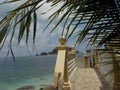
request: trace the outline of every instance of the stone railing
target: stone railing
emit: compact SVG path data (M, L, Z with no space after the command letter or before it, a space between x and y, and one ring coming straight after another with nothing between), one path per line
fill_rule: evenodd
M74 47L73 46L71 51L68 51L68 48L65 44L66 40L65 37L61 37L59 40L59 42L62 44L56 48L58 48L57 58L54 72L54 85L57 89L58 90L71 90L70 76L75 69L76 64L75 66L75 64L76 52Z
M118 57L113 54L106 52L105 54L105 52L100 50L96 44L95 47L93 51L87 55L86 51L85 53L84 51L84 67L87 68L91 66L94 68L98 69L101 73L103 75L113 88L113 90L120 90L120 67ZM90 63L90 59L92 62L93 63Z
M84 68L91 68L89 67L93 68L95 64L94 60L93 53L86 54L88 53L86 52L84 52L83 55L84 64Z
M67 57L68 61L68 74L70 81L72 78L72 76L74 72L76 69L76 51L74 46L72 46L72 50L70 51L68 51L68 57L67 55L68 59Z
M113 90L120 90L120 66L118 62L117 57L112 54L105 52L107 53L103 53L101 54L102 51L98 51L98 58L100 65L99 64L99 69L103 75L105 75L106 80L108 81L113 88Z
M89 53L88 55L87 52L84 52L83 56L84 60L84 67L87 68L91 67L92 68L98 68L99 66L98 52L98 46L96 44L93 51L92 49Z

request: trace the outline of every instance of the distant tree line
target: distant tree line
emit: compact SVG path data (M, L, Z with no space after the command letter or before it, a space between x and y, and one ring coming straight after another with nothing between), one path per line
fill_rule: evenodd
M39 55L37 52L36 56L45 55L50 55L57 54L57 48L55 48L50 52L41 52ZM68 51L71 51L73 49L70 47L69 46ZM79 53L78 49L76 52Z

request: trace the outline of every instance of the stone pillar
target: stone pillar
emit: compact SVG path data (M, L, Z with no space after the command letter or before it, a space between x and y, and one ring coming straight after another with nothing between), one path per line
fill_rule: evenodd
M59 40L59 41L61 45L59 47L58 45L58 50L66 50L66 52L64 64L64 73L63 77L64 81L63 86L63 90L70 90L71 87L70 82L68 78L68 68L67 61L68 63L67 59L67 55L68 47L64 44L66 43L66 39L63 35Z
M70 48L72 48L71 52L74 56L75 59L76 57L76 51L74 45Z
M98 56L98 47L95 43L94 52L95 64L95 68L98 68L99 67Z
M120 68L119 63L117 61L115 56L113 55L112 54L113 60L113 71L114 69L113 74L114 83L113 86L113 90L120 90L120 70L119 72Z
M59 51L60 50L67 50L69 48L65 45L66 41L66 38L63 36L59 38L60 46L57 47Z
M71 49L72 47L71 52L73 56L74 61L75 59L75 65L77 66L77 61L76 56L76 50L73 44L72 46ZM77 67L76 66L74 69L75 71Z
M113 88L113 90L120 90L120 82L116 82L118 83L114 83Z
M87 68L88 68L88 56L86 52L84 52L84 67Z

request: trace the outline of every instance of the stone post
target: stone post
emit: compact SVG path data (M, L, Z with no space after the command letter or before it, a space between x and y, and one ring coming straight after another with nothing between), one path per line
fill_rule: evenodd
M59 51L60 50L67 50L69 48L65 45L66 41L66 38L63 36L59 38L60 46L57 47Z
M74 60L75 58L75 63L77 67L77 63L76 54L76 50L73 44L72 46L71 49L72 47L71 52L72 53ZM75 67L74 70L76 69Z
M113 86L113 90L120 90L120 70L119 72L120 68L119 63L117 61L115 56L113 55L112 54L113 58L113 71L114 69L113 74L114 83Z
M88 68L88 56L86 52L84 52L84 67L87 68Z
M74 45L70 48L72 48L71 52L74 56L75 60L76 58L76 51Z
M66 43L66 39L63 35L59 40L59 41L61 45L59 47L58 45L58 50L66 50L66 52L64 64L64 73L63 77L64 81L63 86L63 90L70 90L71 86L68 78L68 68L67 61L68 63L67 59L67 55L68 47L64 44Z
M94 52L95 64L95 68L98 68L99 67L98 56L98 47L95 43Z

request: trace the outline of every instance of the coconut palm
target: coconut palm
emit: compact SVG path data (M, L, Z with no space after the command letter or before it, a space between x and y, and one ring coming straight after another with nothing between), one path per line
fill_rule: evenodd
M64 22L64 25L62 30L62 34L66 34L66 38L68 39L72 36L71 35L77 34L77 38L76 42L80 43L85 40L87 39L88 41L88 46L97 44L97 45L102 47L104 49L99 49L102 51L100 54L105 53L109 53L116 57L117 61L118 62L110 61L109 64L112 63L120 63L120 1L118 0L65 0L65 3L55 12L50 16L51 21L50 22L48 25L59 15L59 13L64 11L64 13L57 23L53 28L51 32L53 32L57 27L60 23ZM53 5L60 3L59 0L56 1L52 3L54 3ZM83 25L83 29L81 30L79 29L79 25ZM76 31L78 27L79 31L76 32ZM69 29L72 27L72 30ZM105 64L106 64L106 62L104 62ZM110 58L112 57L107 57ZM107 65L108 63L107 61ZM104 48L103 47L104 45Z
M71 35L77 34L77 38L76 42L79 43L87 39L88 41L88 46L94 45L96 44L99 46L101 46L100 53L98 54L110 53L110 57L106 57L106 59L115 59L111 61L102 61L103 66L104 65L113 64L118 66L114 68L116 69L112 69L106 74L109 74L114 71L119 73L120 69L120 1L118 0L65 0L65 2L62 7L61 7L55 12L50 16L51 21L50 22L48 25L59 15L59 13L64 11L64 13L57 23L53 28L51 32L53 32L57 27L60 23L64 22L64 25L62 30L62 34L65 34L67 39L68 39L72 36ZM83 24L83 28L81 31L79 28L81 24L82 26ZM61 2L56 2L60 0L58 0L55 2L53 2L55 6L56 4ZM78 29L80 30L76 32L77 29ZM69 29L72 27L72 30ZM104 49L103 47L104 45Z
M33 24L34 29L33 30L34 35L33 36L33 40L35 39L37 22L37 17L36 10L42 6L43 4L44 3L39 4L42 0L27 0L22 2L25 2L23 3L17 8L9 12L0 22L0 30L1 28L0 35L0 42L1 46L0 48L1 50L3 46L7 36L9 32L12 32L10 41L10 45L11 47L12 40L14 36L15 30L16 32L16 26L19 31L18 42L18 43L20 42L22 38L24 33L26 32L26 43L28 40L30 28L32 21L32 19L34 23ZM2 2L0 5L11 3L13 3L18 2L23 0L10 0L8 1ZM12 26L12 30L11 28ZM19 30L18 28L19 26Z
M0 22L0 30L1 28L0 35L0 41L1 47L3 46L5 41L6 37L10 31L11 30L12 33L11 38L11 43L17 26L19 26L19 30L18 43L20 42L22 38L24 33L26 32L26 42L28 41L30 28L33 19L34 24L33 22L33 41L35 41L36 32L37 20L37 15L36 10L38 9L46 2L50 2L54 3L50 6L52 7L56 7L55 6L60 4L58 3L64 2L62 6L55 12L53 12L53 14L48 18L51 20L47 27L51 24L56 17L62 12L64 12L64 13L58 22L53 28L51 32L55 30L58 25L64 21L64 26L62 31L62 35L65 31L66 33L66 37L68 38L72 35L73 35L75 31L80 24L84 25L84 26L83 30L79 30L77 33L77 42L81 42L86 38L88 38L90 43L91 41L93 46L94 43L98 43L96 44L101 45L105 44L106 46L110 45L114 46L114 45L114 44L110 44L113 42L113 38L114 36L115 42L113 43L117 43L118 45L118 47L115 45L115 47L116 47L119 48L119 40L118 36L120 35L120 30L119 32L120 27L119 23L120 19L120 15L119 14L120 11L119 2L120 4L119 0L75 0L46 0L48 1L42 0L27 0L14 10L10 11ZM23 0L8 0L10 1L2 2L0 5L2 4L11 3L22 1ZM71 32L70 27L73 27ZM10 28L12 27L12 31ZM46 1L45 2L41 2L44 1ZM116 41L117 40L118 40L118 42Z
M104 45L106 48L104 49L108 52L116 54L120 54L120 1L118 0L26 0L17 8L9 12L0 22L0 46L1 44L0 51L4 45L4 43L9 32L12 32L10 42L10 48L11 46L12 40L16 31L16 27L18 28L19 26L18 39L18 43L20 42L24 34L25 34L26 38L26 43L28 42L30 27L32 24L33 28L33 41L35 41L36 33L37 19L37 15L36 10L37 10L46 2L52 2L52 3L51 7L54 8L62 2L63 3L61 7L57 10L49 17L50 21L46 27L45 29L47 29L48 26L59 16L61 12L63 13L61 17L51 31L52 32L56 29L59 24L64 22L63 28L62 31L62 36L64 33L66 37L68 40L71 36L72 35L76 34L77 35L77 39L76 41L77 43L81 43L84 40L88 39L89 44L94 45L94 44L98 44L100 46ZM0 3L0 5L1 5L9 3L13 3L18 2L23 0L10 0ZM80 25L83 25L83 30L78 30ZM73 28L72 29L72 30L69 29ZM32 22L33 20L33 24ZM12 30L11 28L12 26ZM77 29L77 33L76 31Z
M36 35L37 19L37 15L36 10L37 10L46 2L52 2L51 8L55 8L58 5L62 3L61 7L59 7L56 11L52 13L49 17L50 22L46 25L45 31L50 25L50 24L54 22L59 15L61 15L60 19L58 21L51 31L52 32L62 23L63 23L63 27L61 35L65 35L68 40L72 35L76 35L77 39L76 40L77 43L81 43L82 41L87 40L88 42L88 46L92 46L95 44L102 47L101 52L101 54L106 52L111 54L112 58L116 57L114 58L117 60L107 62L103 62L103 64L107 65L108 64L118 64L117 71L120 71L120 65L119 67L120 61L120 1L118 0L25 0L19 7L9 12L0 22L0 51L4 45L6 38L10 31L11 33L12 31L11 35L10 44L9 44L12 55L13 53L11 48L12 40L16 31L16 30L20 31L18 33L18 43L20 42L24 34L25 34L26 38L26 44L28 41L29 35L29 31L33 30L33 42L34 44ZM0 5L22 1L23 0L11 0L4 2L0 3ZM82 24L83 30L79 29ZM31 24L33 27L33 29L30 29ZM16 29L16 27L19 28L19 29ZM114 70L111 70L109 73Z

